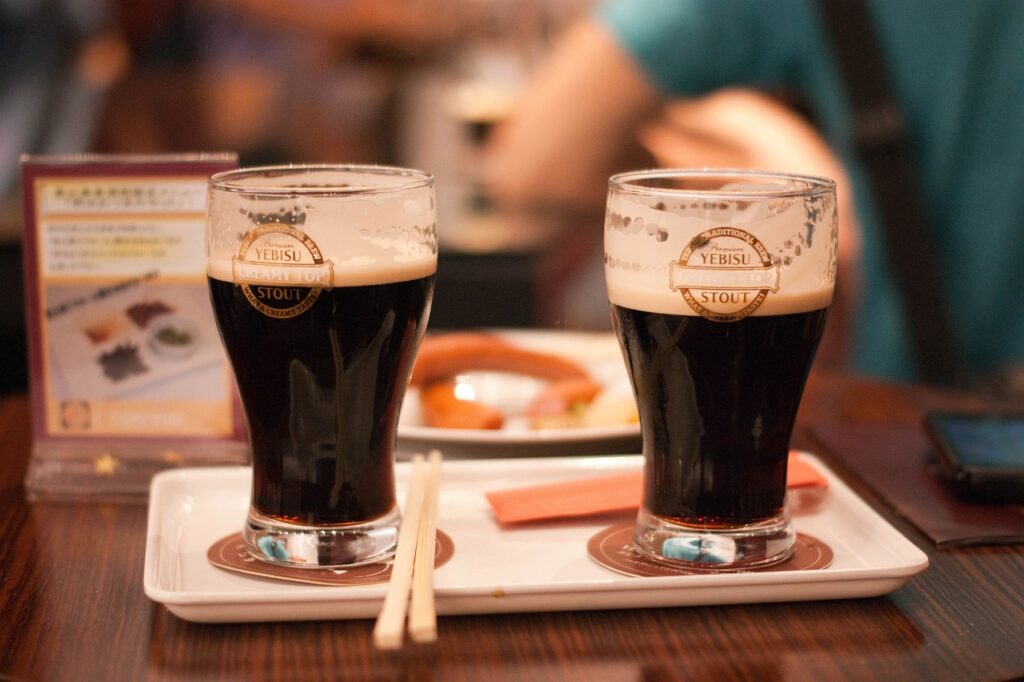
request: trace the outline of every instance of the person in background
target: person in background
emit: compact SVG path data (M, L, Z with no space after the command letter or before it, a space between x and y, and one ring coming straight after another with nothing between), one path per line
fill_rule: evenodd
M841 247L840 281L835 291L828 324L816 357L816 367L838 369L848 364L850 350L847 343L854 303L859 291L860 230L849 181L842 163L813 125L780 94L768 94L749 88L726 88L698 98L669 101L660 109L658 115L643 123L637 131L637 139L660 167L770 168L777 171L800 173L832 178L837 181L837 202Z
M568 30L506 124L495 133L489 155L492 190L504 202L601 202L608 174L634 163L622 141L643 141L663 161L697 166L744 159L763 168L781 168L784 158L765 155L781 117L758 117L752 98L740 103L733 91L700 102L693 99L735 86L796 93L808 110L828 151L816 160L785 169L839 176L848 174L860 227L859 244L846 237L842 257L847 268L857 260L858 288L850 336L851 367L866 374L905 380L916 379L908 328L881 238L881 224L865 171L854 151L850 108L819 9L814 0L608 0ZM975 2L868 1L894 94L906 120L942 277L940 297L948 310L971 374L978 379L1024 363L1024 313L1016 271L1024 260L1024 242L1018 234L1024 215L1024 79L1024 4L1010 0L979 0ZM726 158L705 153L711 148L735 152ZM671 97L691 100L664 108Z

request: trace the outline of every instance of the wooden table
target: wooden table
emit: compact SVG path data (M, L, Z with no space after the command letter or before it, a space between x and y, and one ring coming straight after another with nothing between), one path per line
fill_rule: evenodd
M142 590L146 513L144 506L27 502L22 486L29 447L27 400L19 396L0 399L0 440L4 460L0 480L0 679L48 680L343 679L503 680L508 679L639 680L674 679L1007 679L1024 674L1024 545L937 551L915 528L893 516L886 504L852 479L851 485L930 556L930 569L887 597L827 602L635 610L448 617L440 621L440 642L430 646L409 646L397 653L379 653L371 647L369 621L207 625L184 622L147 599ZM955 404L959 399L925 391L838 376L814 376L799 420L802 427L826 417L868 422L915 421L925 408Z

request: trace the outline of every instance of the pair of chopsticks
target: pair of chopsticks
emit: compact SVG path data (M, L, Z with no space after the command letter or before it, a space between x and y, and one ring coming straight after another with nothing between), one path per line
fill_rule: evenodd
M422 454L415 454L411 460L412 469L391 577L383 606L375 625L373 635L375 646L380 649L398 649L402 643L407 610L409 635L416 642L429 642L437 640L436 614L434 603L433 582L438 494L440 479L441 452L432 449L426 462Z

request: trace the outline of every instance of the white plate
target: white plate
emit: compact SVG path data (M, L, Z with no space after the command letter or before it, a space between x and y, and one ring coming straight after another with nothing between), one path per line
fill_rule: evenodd
M632 424L536 430L531 428L517 415L541 387L541 383L530 378L498 373L478 373L465 376L463 380L473 386L479 399L503 410L510 417L502 429L495 430L434 428L423 424L419 404L418 389L410 387L404 402L398 428L398 447L404 453L440 446L448 458L509 457L531 455L616 453L638 450L640 443L639 425ZM632 391L617 341L611 333L525 330L501 330L492 332L519 347L561 356L581 364L593 378L611 392L631 397Z
M619 575L598 565L587 557L586 544L590 537L611 523L607 518L503 528L493 518L483 491L635 470L642 464L640 456L615 456L444 462L438 526L454 539L455 556L435 574L438 613L453 614L574 610L811 600L877 596L893 591L929 564L926 556L877 514L814 457L806 456L830 481L824 504L814 514L794 517L796 529L827 542L835 554L832 565L825 570L762 572L641 578ZM178 469L157 475L152 482L144 576L145 593L183 619L201 622L223 622L370 618L380 610L386 586L358 587L308 586L247 577L215 568L206 561L207 549L217 540L241 529L248 505L250 470L239 468ZM401 496L409 467L400 462L396 473Z

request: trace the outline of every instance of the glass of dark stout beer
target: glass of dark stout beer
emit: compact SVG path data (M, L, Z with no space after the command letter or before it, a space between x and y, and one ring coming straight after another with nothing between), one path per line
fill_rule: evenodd
M388 559L395 551L399 518L393 471L397 419L418 348L426 327L433 294L437 259L434 184L433 176L416 170L370 166L294 166L244 169L217 174L210 178L207 209L207 273L214 312L237 382L249 431L253 469L251 504L242 535L253 554L263 560L299 566L348 566Z
M790 557L795 539L785 504L789 440L805 382L826 322L837 273L837 220L834 182L828 179L771 173L701 170L656 170L620 174L610 179L605 228L605 274L613 321L637 400L643 439L644 483L642 503L634 528L635 547L646 556L695 568L732 570L769 566Z

